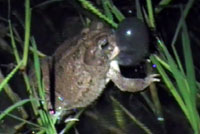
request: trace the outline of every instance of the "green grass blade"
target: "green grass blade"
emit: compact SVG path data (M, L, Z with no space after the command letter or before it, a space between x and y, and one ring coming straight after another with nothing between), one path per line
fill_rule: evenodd
M84 8L88 9L90 11L96 15L100 18L104 20L109 24L115 28L119 27L118 26L114 21L108 18L104 15L95 7L88 1L86 0L79 0L82 4Z
M138 19L142 20L144 22L143 14L142 11L141 7L140 0L136 0L135 2L136 8L136 14L138 15L136 15Z
M176 50L175 46L172 46L173 53L174 53L177 64L179 69L180 69L181 73L185 75L185 73L181 63L180 59Z
M188 119L189 115L189 114L185 105L184 102L174 86L167 74L167 73L164 69L159 62L159 59L158 61L156 56L151 56L151 58L150 58L154 65L155 63L157 67L157 69L163 80L166 85L172 94L179 105Z
M175 33L172 40L171 46L174 46L175 42L176 44L177 37L179 33L182 26L183 22L186 18L189 12L189 11L194 3L195 0L188 0L188 3L187 3L185 8L183 12L183 16L182 14L181 17L179 20Z
M186 26L186 25L183 26L182 39L183 48L185 63L186 69L186 73L187 79L189 83L190 87L192 89L192 93L191 95L193 96L191 96L195 101L196 91L196 82L194 69L194 65L193 61L191 48L190 45L190 41Z
M27 64L28 60L29 46L30 35L30 31L31 27L30 29L31 23L31 13L30 4L30 0L25 0L25 29L24 44L23 63L23 68L25 68Z
M45 95L44 91L42 87L42 80L41 75L40 64L39 57L37 51L36 43L34 39L35 38L31 38L31 41L33 48L34 64L35 71L37 83L39 91L39 94L42 100L45 100Z
M18 53L15 41L13 32L12 27L11 21L9 20L8 19L9 29L10 33L11 43L13 50L13 51L17 64L19 64L20 60L19 53Z
M62 1L64 0L47 0L33 7L32 9L37 8L43 8L43 7L53 3Z
M146 0L148 13L149 23L151 28L155 28L155 22L153 12L152 1L150 0Z
M32 123L32 122L19 117L8 113L7 116L9 116L15 119L28 124L29 125L36 127L41 129L41 126L37 125L38 124Z
M164 8L165 7L173 0L161 0L158 5L155 9L156 14L157 13L161 12Z
M119 22L120 22L125 19L125 16L118 10L116 6L110 3L108 6L109 6L112 12L115 16Z
M27 103L31 101L36 101L34 99L30 100L32 99L24 99L26 100L22 100L9 107L0 114L0 120L1 120L8 114L12 111L16 109L18 107L22 106Z
M185 23L183 23L182 41L183 47L184 57L185 61L186 75L188 89L191 89L188 91L190 91L188 95L190 98L189 103L188 101L188 106L191 113L191 117L193 124L193 128L194 128L196 133L200 132L199 131L200 120L199 117L196 107L196 102L197 88L195 75L194 66L192 55L192 53L190 45L190 41L189 37Z
M141 122L137 119L135 119L137 118L133 115L122 105L113 97L111 95L111 99L113 102L114 103L119 106L120 109L129 117L130 117L131 120L141 128L144 132L144 133L149 134L154 134L149 130L151 129L149 129Z
M178 61L179 61L178 66L166 48L160 40L158 42L159 45L161 49L160 48L160 53L164 53L164 55L166 58L166 62L163 63L163 61L155 56L151 57L152 62L157 65L157 68L163 79L166 85L170 90L170 91L176 100L183 111L188 120L192 127L195 133L196 134L200 133L199 132L199 116L196 107L196 102L195 104L196 98L196 81L194 73L194 66L192 60L191 50L189 41L189 37L188 36L186 31L182 36L183 38L183 44L184 54L186 66L186 74L184 71L180 62L179 56L175 56L177 62ZM164 65L165 69L166 69L171 72L171 76L175 79L176 85L176 86L173 85L171 81L168 77L166 72L164 70L161 65ZM192 82L193 86L190 85L190 79ZM188 79L188 73L193 73L191 74L190 75ZM166 65L164 64L168 64L168 66ZM194 89L191 88L195 87L194 88Z
M113 100L112 102L112 106L114 115L116 122L120 128L125 128L126 124L125 120L124 113L118 105L116 102L115 104Z
M31 41L33 48L34 64L36 77L38 88L39 96L42 100L44 103L43 102L43 106L45 110L44 112L41 108L39 111L39 115L40 115L41 122L40 122L42 126L46 127L45 128L46 133L50 134L54 134L57 133L56 130L54 123L54 121L50 114L45 111L48 111L47 106L45 99L45 92L42 85L41 71L40 68L39 56L38 56L36 44L34 38L31 38Z
M9 73L5 79L1 82L0 87L0 93L4 87L9 81L13 76L20 68L23 64L22 60L13 70Z
M74 126L77 121L77 120L73 121L71 121L67 123L65 128L64 128L62 132L64 133L65 132L67 134L68 134L68 133L73 126ZM76 114L74 118L77 119L80 118L81 114L83 113L85 109L80 110L77 114Z
M110 19L113 20L113 16L109 7L110 1L108 0L100 0L102 1L102 5L104 10L105 15Z

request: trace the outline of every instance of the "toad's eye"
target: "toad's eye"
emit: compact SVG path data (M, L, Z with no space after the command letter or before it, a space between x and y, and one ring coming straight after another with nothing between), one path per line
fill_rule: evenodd
M103 38L98 41L98 45L99 49L104 50L108 48L109 47L109 43L107 39L108 38Z

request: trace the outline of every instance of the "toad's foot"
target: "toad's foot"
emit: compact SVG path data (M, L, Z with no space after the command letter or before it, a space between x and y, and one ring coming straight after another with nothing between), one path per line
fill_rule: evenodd
M160 82L160 79L155 77L159 77L161 75L157 74L152 74L148 76L143 80L147 81L145 82L150 84L149 85L154 82Z
M121 91L136 92L141 91L145 89L147 87L152 83L155 82L159 82L160 80L159 78L155 78L159 76L158 74L152 74L143 79L136 79L126 78L121 75L119 71L111 67L109 71L108 76L115 84Z

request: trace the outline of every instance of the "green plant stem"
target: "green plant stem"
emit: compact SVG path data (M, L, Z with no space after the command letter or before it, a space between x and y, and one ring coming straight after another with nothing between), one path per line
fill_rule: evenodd
M168 4L169 6L169 3L173 0L161 0L158 5L155 9L155 11L157 14L161 12Z
M182 26L183 22L186 18L189 12L189 11L191 8L195 0L189 0L188 3L187 3L182 15L181 14L181 18L180 18L177 26L176 31L173 37L171 44L171 46L175 45L176 39L177 41L178 33L179 33Z
M10 20L8 20L10 33L11 43L13 50L13 51L17 64L19 64L20 60L19 54L17 50L16 44L14 38L13 30L12 29L12 25Z
M28 60L29 47L30 33L31 17L30 1L31 0L25 0L25 32L24 43L24 47L23 60L23 64L22 68L24 69L26 67Z
M23 105L29 102L29 101L33 101L35 100L26 99L21 101L20 101L9 107L0 114L0 120L1 120L9 113L18 107Z
M13 76L19 69L23 64L23 61L22 61L12 70L2 82L0 85L0 93L4 87Z
M146 0L148 12L150 25L151 28L155 29L155 22L153 13L153 9L151 0Z
M100 18L104 20L108 23L110 24L115 28L119 27L118 26L114 21L108 18L104 15L96 8L88 1L86 0L79 0L83 5L83 7L89 10L95 14Z
M124 113L128 115L130 118L130 119L134 121L134 123L136 123L139 127L143 129L146 134L153 134L147 127L138 120L124 107L122 107L124 106L120 104L115 98L111 96L111 100L115 103L121 108L119 109L123 109L121 110L125 112Z

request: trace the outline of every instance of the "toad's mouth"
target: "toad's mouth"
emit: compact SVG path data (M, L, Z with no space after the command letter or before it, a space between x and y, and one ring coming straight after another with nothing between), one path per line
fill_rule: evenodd
M114 48L111 54L110 59L111 60L112 60L116 57L117 57L120 51L119 47L115 44L113 44Z
M116 42L116 38L113 34L108 37L108 42L111 47L110 46L111 50L110 48L109 60L113 60L114 59L119 55L120 51L120 50Z

